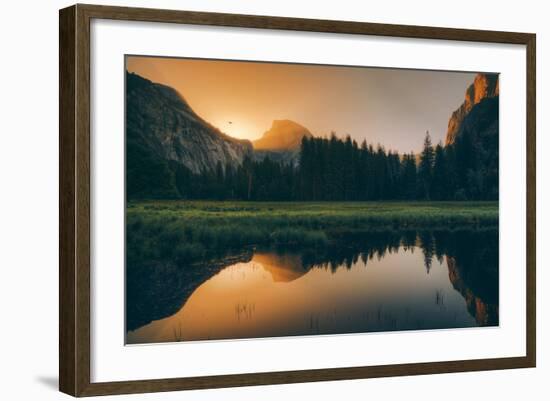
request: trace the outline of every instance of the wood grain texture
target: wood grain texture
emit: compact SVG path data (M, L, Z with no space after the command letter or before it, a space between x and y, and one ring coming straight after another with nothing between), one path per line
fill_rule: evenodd
M71 394L75 393L75 377L74 373L76 369L75 357L76 353L75 312L76 291L75 284L75 206L74 201L75 179L75 115L74 111L76 99L75 82L75 7L60 11L59 22L59 121L60 132L59 139L59 152L60 156L59 167L59 387L61 391Z
M526 79L527 93L527 175L526 179L527 185L526 203L527 207L526 246L527 253L526 260L526 295L527 293L526 312L527 357L532 367L536 366L536 35L530 35L527 44L527 75Z
M119 20L179 23L198 25L285 30L383 36L390 36L408 38L436 39L501 43L524 44L528 41L530 34L522 33L448 28L372 23L349 21L319 20L313 19L279 17L186 11L89 5L83 4L77 6L93 18L106 18Z
M275 372L183 378L96 383L87 388L81 395L88 396L173 391L199 389L233 387L308 382L363 379L370 378L446 373L532 367L525 357L507 358L457 361L359 367Z
M85 396L272 384L368 378L453 372L534 367L536 362L536 321L535 296L536 274L535 262L536 218L535 158L536 84L536 38L534 34L354 22L164 10L86 5L76 5L60 11L59 21L60 35L60 101L59 105L60 135L60 199L59 203L60 245L60 287L59 291L60 325L59 349L60 353L59 384L61 391L74 396ZM342 368L197 377L98 383L90 383L90 175L90 18L266 29L271 29L413 38L518 44L527 46L527 252L526 268L527 292L526 356L522 357Z
M81 12L77 5L76 20L76 90L77 98L75 110L76 116L76 183L75 187L76 219L76 290L77 294L76 303L76 318L77 346L76 363L77 367L76 386L77 393L80 394L90 383L90 280L90 123L90 20L86 13Z

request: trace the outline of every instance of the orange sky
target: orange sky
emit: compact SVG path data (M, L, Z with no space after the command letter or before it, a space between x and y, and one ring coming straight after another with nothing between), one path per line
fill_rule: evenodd
M370 143L381 143L387 148L401 152L420 151L425 131L429 130L434 143L444 139L450 114L463 102L465 90L475 77L475 73L449 72L292 64L127 56L127 69L153 81L174 87L201 117L231 136L253 140L259 138L271 125L274 119L291 119L306 127L315 135L328 135L333 129L340 137L349 134L358 141L365 139Z

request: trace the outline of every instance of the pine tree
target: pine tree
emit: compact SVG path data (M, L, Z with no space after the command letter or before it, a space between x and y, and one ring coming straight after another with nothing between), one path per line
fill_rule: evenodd
M417 187L417 169L415 155L412 153L403 155L401 165L400 184L400 188L399 199L412 200L416 199Z
M212 168L196 173L175 162L171 162L167 167L174 180L175 197L193 199L271 200L275 201L288 200L320 201L355 200L411 200L418 199L437 200L498 199L498 156L498 142L490 137L492 149L489 153L470 130L464 130L454 144L445 146L440 142L435 148L427 131L419 162L413 153L401 155L393 151L387 151L380 144L375 148L364 140L360 145L349 136L340 140L334 133L328 138L303 138L297 164L289 164L266 156L261 161L249 154L245 156L241 164L217 163Z
M434 150L432 145L431 138L428 131L426 131L426 137L425 135L423 150L421 154L418 175L419 173L420 194L421 198L429 200L431 197L431 189L433 176L434 154Z
M435 149L434 165L433 170L432 191L432 195L433 199L438 200L443 200L448 199L448 191L449 173L447 167L447 163L445 154L444 149L441 143L438 143Z

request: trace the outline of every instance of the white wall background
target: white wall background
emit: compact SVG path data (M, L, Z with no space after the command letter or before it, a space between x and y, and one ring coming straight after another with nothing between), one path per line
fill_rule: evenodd
M57 392L58 268L58 228L57 217L58 165L58 9L72 4L62 0L28 1L4 3L0 26L1 59L0 64L0 276L0 394L2 399L56 400L67 397ZM389 0L371 3L351 0L332 2L277 0L259 1L233 0L229 1L195 0L122 1L114 3L99 0L95 3L134 6L376 22L533 32L537 33L538 171L538 303L538 368L532 369L288 385L112 397L101 399L178 400L184 397L189 400L269 400L314 398L318 400L342 399L361 400L365 398L443 400L485 399L512 400L518 399L547 400L550 392L546 379L550 374L550 349L545 341L548 335L550 297L542 285L549 279L542 255L550 233L548 227L550 213L543 207L550 202L549 178L550 159L543 155L550 147L550 139L545 134L550 128L550 120L544 112L550 107L549 60L550 29L544 2L529 0L517 2L466 0L459 2Z

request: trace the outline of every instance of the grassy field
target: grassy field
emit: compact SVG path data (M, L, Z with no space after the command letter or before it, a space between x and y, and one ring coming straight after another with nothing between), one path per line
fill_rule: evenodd
M296 245L308 248L325 246L343 233L389 230L447 230L493 228L498 227L498 202L281 202L152 201L151 201L129 202L127 210L127 246L129 263L145 259L172 259L178 262L190 262L213 255L218 255L231 250L254 245Z

